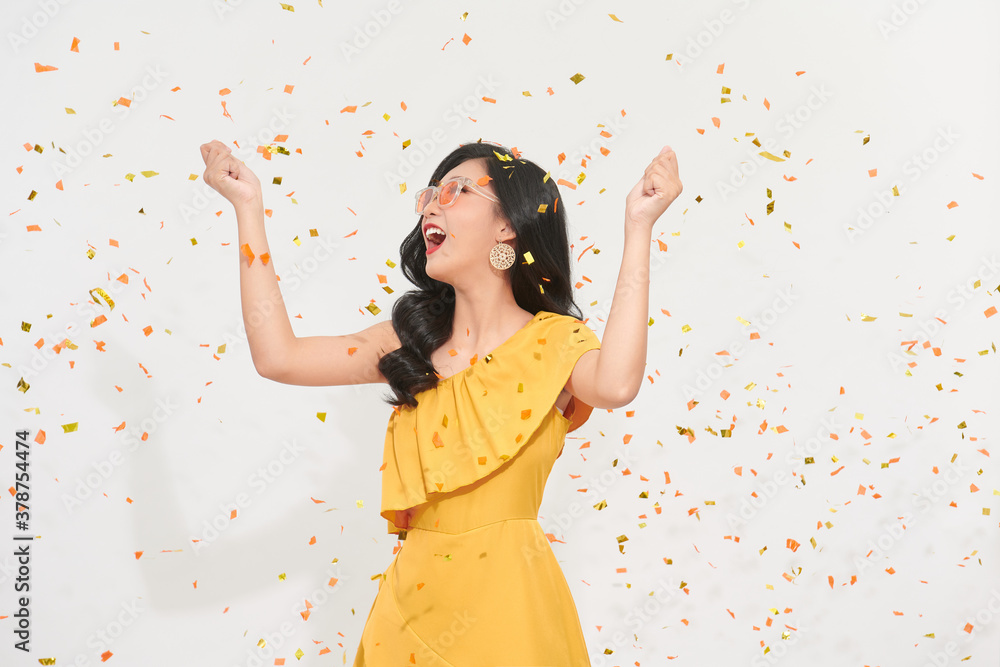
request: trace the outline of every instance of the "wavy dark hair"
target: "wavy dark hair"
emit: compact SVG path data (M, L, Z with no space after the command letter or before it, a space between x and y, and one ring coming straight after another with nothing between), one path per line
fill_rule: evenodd
M514 298L519 307L536 315L542 310L583 319L582 313L573 298L570 252L564 204L553 178L545 178L546 171L507 148L480 141L461 144L441 161L427 184L436 186L450 170L468 160L484 158L499 201L493 203L495 214L509 221L515 233L516 258L508 273ZM398 407L405 405L416 408L415 394L436 386L439 381L430 358L431 353L446 342L452 334L455 302L454 288L450 284L430 278L426 272L425 245L419 215L417 223L400 245L401 266L404 276L418 288L408 291L395 302L392 309L392 325L402 346L380 358L378 368L395 394L382 397L386 402ZM526 263L522 257L528 250L533 262ZM539 212L539 204L547 204L545 212Z

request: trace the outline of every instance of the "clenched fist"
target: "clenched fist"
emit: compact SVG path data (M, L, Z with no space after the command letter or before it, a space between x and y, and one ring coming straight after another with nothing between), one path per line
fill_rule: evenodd
M230 148L218 140L213 140L200 146L201 153L206 166L203 176L204 181L235 206L261 200L262 195L260 182L254 173L243 163L234 156Z

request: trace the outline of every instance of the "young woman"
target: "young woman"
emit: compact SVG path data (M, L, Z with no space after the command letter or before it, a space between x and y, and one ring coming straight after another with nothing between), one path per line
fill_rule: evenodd
M682 190L675 153L665 146L626 198L622 266L601 343L588 327L574 301L564 202L555 183L541 168L504 147L481 142L460 145L437 166L426 187L414 193L418 223L400 244L401 270L416 288L397 299L390 319L350 335L295 337L281 298L272 263L251 265L242 252L240 274L243 315L253 362L261 376L292 385L335 385L384 382L394 391L385 400L393 405L384 443L381 515L404 543L382 576L358 646L353 667L400 665L447 667L479 665L590 665L579 618L565 578L536 517L546 480L567 434L585 422L594 408L619 408L634 400L644 376L647 336L649 251L654 223ZM262 196L258 180L219 140L202 145L206 182L235 205L240 249L247 243L256 256L269 252L264 232Z

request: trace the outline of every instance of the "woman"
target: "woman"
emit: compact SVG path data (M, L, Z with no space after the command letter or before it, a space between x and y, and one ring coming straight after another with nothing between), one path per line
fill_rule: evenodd
M253 258L269 252L264 232L262 196L257 178L218 140L202 145L206 182L234 204L238 223L242 309L253 362L260 375L287 384L332 385L384 382L395 392L384 447L381 515L404 543L380 579L353 667L403 664L442 667L476 665L590 665L581 627L569 588L536 517L545 483L567 433L579 427L595 408L617 408L632 402L644 377L647 333L649 249L654 222L681 192L675 153L666 145L626 198L622 265L602 343L584 323L573 299L564 203L554 182L540 167L501 146L479 142L460 145L437 166L427 187L414 193L419 221L400 246L401 271L418 288L397 299L390 319L351 335L296 337L292 331L271 263L252 265Z

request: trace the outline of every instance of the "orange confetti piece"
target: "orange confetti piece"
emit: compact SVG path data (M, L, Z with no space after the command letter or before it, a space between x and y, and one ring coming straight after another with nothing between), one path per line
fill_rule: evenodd
M352 106L346 106L342 109L341 109L340 113L355 113L358 106L354 105Z
M242 254L248 258L248 266L251 266L255 255L252 251L247 243L244 243L240 248Z
M102 662L105 662L114 654L109 650L101 654L101 658Z
M984 311L984 316L988 318L993 316L997 314L997 307L995 306L991 306L991 307Z
M80 42L79 38L75 37L74 36L71 46L71 47L70 51L79 53L79 51L78 46Z
M142 551L136 551L134 553L136 560L138 560L144 552Z
M947 206L948 209L951 209L959 206L956 201L951 201Z
M59 69L54 66L46 66L36 62L34 64L36 74L37 73L48 71L53 71Z

